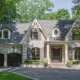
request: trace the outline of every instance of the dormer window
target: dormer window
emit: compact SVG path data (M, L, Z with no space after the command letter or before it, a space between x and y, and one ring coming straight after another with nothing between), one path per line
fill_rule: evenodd
M54 28L56 29L53 29L52 33L52 37L59 37L60 33L59 29L58 28Z
M0 32L0 38L3 39L10 39L11 31L8 29L2 29Z
M56 35L58 34L58 30L56 28L54 31L55 36Z

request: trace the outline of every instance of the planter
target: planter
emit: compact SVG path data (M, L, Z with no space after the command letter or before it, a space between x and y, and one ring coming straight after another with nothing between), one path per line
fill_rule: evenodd
M33 64L25 64L24 68L25 67L32 68L44 68L44 65L40 64L39 65Z

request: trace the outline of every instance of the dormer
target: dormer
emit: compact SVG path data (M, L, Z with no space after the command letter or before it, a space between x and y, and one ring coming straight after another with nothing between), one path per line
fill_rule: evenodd
M3 39L10 39L11 34L11 30L6 28L4 28L0 30L0 38Z
M60 30L58 28L54 28L52 32L52 37L56 37L54 38L60 37Z

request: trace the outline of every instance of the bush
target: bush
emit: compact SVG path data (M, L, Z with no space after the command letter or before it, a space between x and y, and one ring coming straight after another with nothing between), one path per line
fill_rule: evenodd
M77 61L67 61L71 64L80 64L80 60L75 60Z
M44 64L44 61L32 60L27 60L23 63L26 64L36 64L36 65L40 64Z

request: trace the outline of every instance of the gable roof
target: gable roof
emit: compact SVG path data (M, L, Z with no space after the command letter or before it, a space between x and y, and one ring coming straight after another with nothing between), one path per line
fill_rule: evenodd
M73 20L38 20L39 23L47 36L51 37L52 36L52 32L54 28L58 26L59 29L61 33L60 32L61 38L61 39L65 39L65 37L69 31L72 26L74 22ZM0 30L3 28L7 28L11 30L12 32L11 39L0 39L0 44L9 43L20 43L23 38L27 32L27 31L29 28L31 24L32 23L23 23L19 24L0 24Z
M60 33L61 39L65 39L65 37L72 26L74 22L73 20L38 20L38 21L42 27L45 32L47 36L51 37L52 36L52 32L55 27L58 27L61 33L61 35Z

